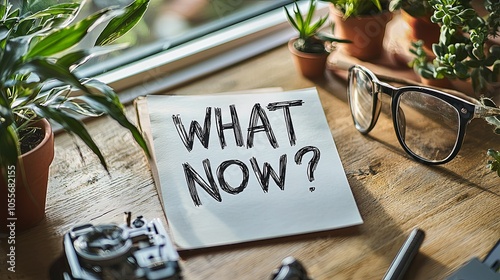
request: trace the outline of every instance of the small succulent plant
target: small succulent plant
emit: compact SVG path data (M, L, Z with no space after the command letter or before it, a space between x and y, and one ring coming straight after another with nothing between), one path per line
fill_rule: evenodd
M329 2L333 4L336 8L340 10L343 14L344 19L351 17L358 16L370 15L376 13L378 13L383 10L384 6L387 4L385 0L324 0L325 2Z
M319 32L320 28L327 22L328 14L320 18L316 21L313 21L313 17L316 10L317 0L310 0L307 12L308 13L304 16L297 3L295 1L292 14L285 6L285 11L290 24L299 32L298 40L294 43L294 47L299 51L311 53L323 53L327 51L324 42L348 43L352 41L336 38L327 33ZM332 35L333 33L333 27L332 25Z
M478 15L467 0L428 0L434 10L431 21L441 25L441 31L439 42L433 45L432 50L436 57L432 61L428 61L423 51L421 42L413 43L412 52L415 56L412 65L416 72L424 78L441 79L445 78L465 80L470 79L475 93L478 96L489 93L491 83L500 82L500 46L494 45L486 49L489 36L498 36L500 31L500 2L495 0L485 0L484 5L488 13L485 17Z

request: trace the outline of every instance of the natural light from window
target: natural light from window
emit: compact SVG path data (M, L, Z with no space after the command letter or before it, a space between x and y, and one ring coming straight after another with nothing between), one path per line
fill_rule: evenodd
M149 7L141 22L116 43L127 43L131 46L126 50L100 58L86 65L81 69L92 75L103 73L110 70L178 46L206 35L280 7L293 1L287 0L259 1L250 0L151 0ZM124 6L129 4L132 0L87 0L81 15L82 17L104 8L115 6ZM87 42L92 45L92 36Z

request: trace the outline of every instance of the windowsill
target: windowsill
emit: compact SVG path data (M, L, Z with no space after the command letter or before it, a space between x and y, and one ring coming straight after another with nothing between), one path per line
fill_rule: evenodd
M208 35L199 38L179 46L98 76L96 78L109 85L119 92L121 101L126 104L131 102L139 96L150 94L156 94L229 66L284 44L291 38L296 36L296 32L290 25L287 20L283 9L277 9L270 12ZM316 15L323 15L328 13L328 5L319 3ZM306 3L302 3L302 10L306 10Z

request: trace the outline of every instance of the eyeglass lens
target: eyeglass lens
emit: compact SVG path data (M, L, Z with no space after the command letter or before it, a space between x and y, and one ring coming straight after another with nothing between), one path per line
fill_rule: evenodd
M374 112L373 103L373 83L371 79L367 74L362 71L358 71L357 69L353 69L349 83L350 100L349 101L354 121L357 129L363 132L367 131L371 125Z
M425 160L433 162L437 162L442 161L452 154L458 138L459 130L459 115L457 110L448 103L439 98L429 94L417 91L406 91L401 94L398 101L398 111L403 112L396 115L396 125L400 135L404 143L411 152Z
M452 105L441 99L425 92L417 91L403 91L395 104L397 108L394 118L397 133L408 150L416 156L428 162L439 162L444 160L452 154L457 143L459 131L459 113ZM352 115L357 129L364 133L372 126L373 118L377 117L373 107L374 85L370 76L362 70L354 68L351 73L351 77L349 81L349 98Z

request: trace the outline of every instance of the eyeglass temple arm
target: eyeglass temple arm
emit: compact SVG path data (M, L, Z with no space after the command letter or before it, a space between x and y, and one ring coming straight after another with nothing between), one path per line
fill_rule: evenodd
M474 117L477 118L483 118L496 116L500 116L500 108L492 107L481 105L477 105L475 106Z

